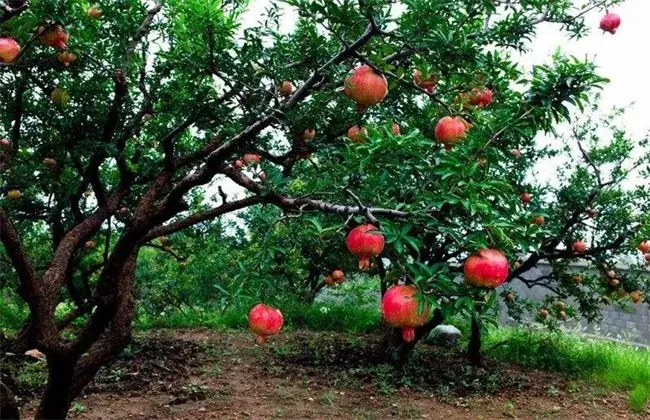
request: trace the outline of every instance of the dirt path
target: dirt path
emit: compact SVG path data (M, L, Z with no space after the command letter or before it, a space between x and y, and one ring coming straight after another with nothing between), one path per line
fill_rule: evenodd
M398 378L388 366L371 363L372 338L319 333L290 333L274 339L264 347L254 346L252 336L243 332L192 331L157 331L138 338L132 348L110 368L104 370L87 392L72 408L70 417L82 419L223 419L256 418L320 419L327 418L379 419L394 418L455 419L547 418L586 419L649 418L644 415L633 415L628 412L625 393L604 392L585 384L570 381L560 375L526 370L498 364L478 373L466 367L459 368L457 359L441 359L448 351L426 346L420 352L425 355L433 353L435 357L418 359L419 365ZM31 418L35 408L30 405L23 409L24 418Z

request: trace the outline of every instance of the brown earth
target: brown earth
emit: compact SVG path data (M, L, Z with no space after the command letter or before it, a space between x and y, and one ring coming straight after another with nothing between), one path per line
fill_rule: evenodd
M468 368L462 354L432 346L421 345L417 354L402 373L380 363L377 355L378 339L369 335L354 336L336 333L294 332L273 338L263 347L255 345L252 335L242 332L219 332L204 330L159 330L138 336L130 348L111 366L102 370L95 381L72 407L70 418L86 419L221 419L260 418L318 419L329 418L377 419L396 418L459 419L541 418L592 419L649 418L650 412L636 416L628 411L625 393L606 391L584 382L573 381L560 374L526 369L489 360L483 369ZM23 407L23 418L31 418L35 411L35 402Z

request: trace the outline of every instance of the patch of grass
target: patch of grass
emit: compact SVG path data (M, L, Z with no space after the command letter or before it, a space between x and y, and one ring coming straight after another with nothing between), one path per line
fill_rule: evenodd
M47 363L42 360L26 363L23 368L18 373L17 377L18 381L28 389L32 390L36 390L46 385L48 377Z
M631 390L629 394L629 398L628 403L632 412L641 413L645 412L647 404L650 399L650 383L646 385L638 385Z
M332 391L327 391L321 396L320 400L323 405L333 406L339 397Z
M493 357L527 366L549 370L560 371L572 376L593 380L606 386L630 391L630 406L644 407L650 398L648 387L650 383L650 350L637 348L620 343L591 339L560 332L550 332L518 328L501 328L491 332L484 341L486 353Z

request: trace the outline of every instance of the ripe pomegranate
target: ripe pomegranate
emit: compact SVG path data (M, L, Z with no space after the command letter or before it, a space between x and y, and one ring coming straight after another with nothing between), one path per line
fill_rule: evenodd
M85 243L85 248L88 249L94 249L96 247L96 243L94 241L90 240Z
M537 216L533 218L533 223L537 225L541 225L544 224L545 220L543 216Z
M341 284L342 284L345 278L345 275L343 271L341 270L334 270L331 274L330 276L336 283Z
M11 143L7 138L4 138L0 139L0 146L7 147L8 147L12 144Z
M435 138L440 142L448 146L450 146L460 141L465 137L468 127L468 123L461 117L456 117L446 116L439 120L435 128Z
M69 93L63 89L59 88L55 88L50 94L50 99L57 105L62 108L66 106L69 101L70 97Z
M575 277L574 275L572 279L575 284L580 284L582 281L582 277L577 275Z
M520 149L514 148L510 150L510 152L514 157L518 159L522 157L523 155L523 154Z
M258 175L258 177L262 182L266 181L267 177L268 176L264 173L266 172L261 171Z
M488 88L478 89L474 88L469 96L469 103L480 108L483 108L489 105L493 100L494 92Z
M248 315L249 327L257 336L256 341L259 344L264 344L269 336L278 334L283 325L283 316L280 310L260 303L251 309Z
M308 129L303 132L302 138L304 142L310 141L314 139L316 135L316 133L315 129L311 128L313 129Z
M0 38L0 63L6 63L4 64L12 63L16 60L20 52L21 46L12 38Z
M631 300L632 300L635 304L640 302L643 298L643 293L638 290L636 290L630 293L630 295Z
M98 18L102 15L102 11L99 7L95 6L93 6L89 8L87 12L88 16L89 16L96 19L97 18Z
M650 253L650 241L642 241L638 246L638 250L645 254L648 253Z
M261 156L257 154L245 154L242 158L243 162L247 165L248 165L252 163L259 163L261 159Z
M614 279L610 279L609 284L610 286L615 288L616 287L620 284L620 280L613 278Z
M430 74L425 78L423 78L423 74L421 70L416 69L413 75L413 79L414 83L425 90L430 93L434 92L438 81L436 77Z
M522 194L521 194L520 198L521 202L525 205L529 203L532 199L533 195L527 192L526 192Z
M463 270L466 284L476 287L495 288L499 286L507 279L509 272L509 265L508 261L502 252L494 249L479 249L477 252L468 257L464 264Z
M349 251L358 257L359 261L359 268L366 271L370 266L370 258L377 256L382 252L385 242L384 236L380 233L376 232L368 232L377 229L373 224L365 224L356 227L349 232L346 241L346 245Z
M603 31L608 32L612 34L615 34L617 30L621 23L621 19L620 16L614 13L607 12L601 19L600 23L600 27Z
M399 124L393 122L391 130L393 135L397 136L401 134L401 130Z
M429 312L429 308L426 304L420 312L420 303L417 297L419 292L417 288L411 285L394 285L386 291L382 299L381 305L382 315L386 322L394 327L402 329L402 337L407 342L413 341L415 337L415 328L424 324L428 318Z
M237 159L234 164L235 168L238 169L242 169L245 165L244 161L239 159Z
M575 241L572 245L572 251L575 253L585 253L588 248L586 243L582 241Z
M7 192L7 197L10 199L15 200L19 199L22 195L22 193L21 191L16 189L12 189Z
M388 91L388 84L386 78L381 74L376 73L372 68L366 65L362 65L354 69L351 75L346 78L344 82L344 91L347 96L355 102L360 109L364 109L370 106L382 102L387 95Z
M61 25L57 24L50 27L41 31L40 38L43 43L49 46L53 47L57 49L64 50L67 48L67 42L69 38L69 34L65 31Z
M65 51L66 52L59 53L57 57L57 60L62 64L67 67L73 62L77 59L77 56L71 52Z
M330 275L326 277L324 283L329 287L333 287L336 283L334 279L333 279L331 275Z
M359 143L363 143L368 135L368 132L366 128L358 125L356 125L349 128L347 132L347 136L352 142Z
M285 97L289 96L295 91L295 87L291 81L286 80L284 81L283 81L278 90L280 95Z
M548 317L549 313L547 309L541 309L539 313L539 317L542 319L546 319Z

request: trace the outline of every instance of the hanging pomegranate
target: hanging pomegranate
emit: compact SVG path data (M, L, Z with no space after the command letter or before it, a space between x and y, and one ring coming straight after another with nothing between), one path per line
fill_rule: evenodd
M402 337L407 342L413 341L415 337L415 328L424 324L428 318L429 312L429 308L426 304L422 308L417 297L419 293L417 288L411 285L394 285L386 291L382 299L381 305L382 315L384 319L389 324L394 327L402 329Z
M40 35L41 42L47 45L57 49L64 50L67 48L67 42L69 38L69 34L65 31L61 25L57 24L50 27L46 29L43 29Z
M461 117L453 117L447 116L440 119L435 128L435 138L440 142L447 146L450 146L459 142L465 137L469 124Z
M345 279L345 275L343 271L341 270L334 270L331 274L330 276L334 282L335 281L337 284L341 284L343 283Z
M617 30L621 23L621 19L620 16L614 13L608 12L601 19L600 23L600 27L604 32L608 32L612 34L615 34Z
M347 136L352 142L359 143L363 143L368 135L368 132L366 128L358 125L356 125L349 128L347 132Z
M261 159L261 156L257 154L245 154L242 158L243 162L248 165L252 163L259 163Z
M278 334L283 325L283 316L280 310L260 303L251 309L248 316L249 326L252 331L257 335L256 342L259 344L264 344L269 336Z
M76 55L70 52L65 51L61 53L57 56L57 60L66 67L67 67L78 58L77 57Z
M386 78L381 74L376 73L371 67L364 65L354 69L351 75L346 78L344 84L344 91L346 95L356 103L358 107L363 109L381 102L386 96L388 92L388 84Z
M18 56L21 48L19 44L12 38L0 38L0 63L4 63L6 64L14 62Z
M377 229L373 224L365 224L356 227L347 235L346 244L348 250L359 258L359 268L363 270L370 268L370 258L377 256L382 252L385 242L383 235L377 232L369 232Z
M507 278L509 274L509 264L507 259L501 251L493 249L479 249L476 253L472 254L465 262L463 267L465 283L474 287L495 288L501 285Z

